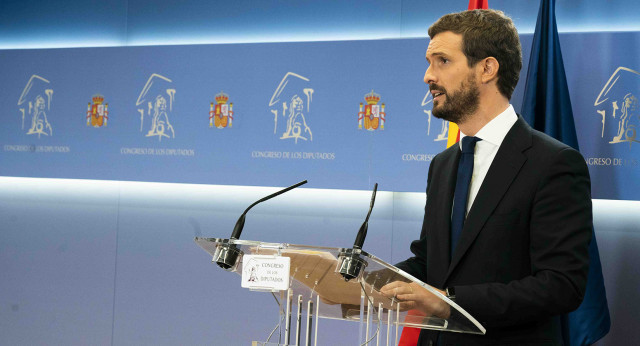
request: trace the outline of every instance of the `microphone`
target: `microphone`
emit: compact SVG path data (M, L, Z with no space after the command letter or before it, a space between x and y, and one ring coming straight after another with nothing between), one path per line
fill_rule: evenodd
M307 180L305 180L262 198L249 206L241 215L235 225L230 238L223 240L223 244L219 245L215 252L213 260L222 268L226 270L231 270L236 266L237 259L241 252L237 247L236 244L229 244L230 240L238 240L242 232L245 222L247 212L256 205L262 202L266 201L307 183Z
M268 200L291 190L307 183L307 179L298 183L276 192L261 199L255 202L248 207L243 213L238 220L231 235L230 239L239 239L244 226L245 220L245 216L250 209L256 205L260 203Z
M375 183L368 213L363 223L360 228L352 249L344 249L340 252L337 270L343 277L347 281L358 278L363 268L367 267L367 262L360 257L361 253L367 254L361 250L367 234L368 226L368 221L374 206L378 184Z
M378 185L379 184L375 183L373 192L368 213L365 220L360 228L353 246L354 249L361 249L363 245L368 229L368 221L370 217L372 210L374 206L376 195Z

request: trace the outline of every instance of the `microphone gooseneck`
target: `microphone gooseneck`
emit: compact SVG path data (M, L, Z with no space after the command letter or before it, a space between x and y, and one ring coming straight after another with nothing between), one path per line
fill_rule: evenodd
M250 209L256 205L260 203L268 200L291 190L307 183L307 179L298 183L278 191L259 200L250 205L243 213L239 218L229 239L239 239L244 226L245 220L245 216Z
M236 244L230 244L231 240L236 240L240 238L245 222L247 212L254 206L307 183L307 179L298 183L278 191L259 200L250 205L242 214L236 223L229 239L223 240L223 243L218 246L214 255L213 260L217 265L226 270L231 271L235 269L238 259L242 254L242 253Z
M361 249L367 234L368 228L368 223L372 210L374 206L377 190L378 185L379 184L375 183L373 191L369 209L365 220L361 226L356 237L353 248L356 249Z
M359 255L362 253L362 247L367 234L368 227L368 223L375 201L378 184L375 183L370 204L370 208L364 221L359 230L354 243L353 248L342 250L339 256L339 260L337 270L342 276L347 281L358 278L363 270L367 266L367 262Z

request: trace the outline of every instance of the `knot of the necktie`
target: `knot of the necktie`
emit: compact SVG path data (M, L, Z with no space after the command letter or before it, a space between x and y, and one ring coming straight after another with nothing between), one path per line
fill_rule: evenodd
M469 136L466 136L462 138L462 153L469 153L473 154L474 153L474 149L477 142L482 140L481 138Z

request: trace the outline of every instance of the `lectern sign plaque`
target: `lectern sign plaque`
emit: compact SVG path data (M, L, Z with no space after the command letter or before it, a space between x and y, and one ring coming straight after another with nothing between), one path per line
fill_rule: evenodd
M282 256L256 255L243 255L242 278L242 287L257 290L287 290L289 286L290 258Z

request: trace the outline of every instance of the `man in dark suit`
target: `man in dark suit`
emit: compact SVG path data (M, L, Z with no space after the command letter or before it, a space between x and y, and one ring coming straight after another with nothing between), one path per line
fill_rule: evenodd
M486 335L451 333L422 330L418 345L561 345L559 315L576 309L582 301L588 272L588 248L592 227L592 216L589 175L584 159L578 152L542 133L531 129L514 111L509 101L517 82L522 63L520 41L512 21L501 12L492 10L475 10L445 15L429 28L430 42L425 55L429 65L424 78L433 96L433 115L458 124L461 132L461 144L452 146L435 157L429 167L425 214L420 238L411 244L412 257L396 266L440 291L478 320L486 329ZM429 291L416 284L394 282L382 288L384 294L396 296L406 309L418 309L429 315L452 318L458 313Z

